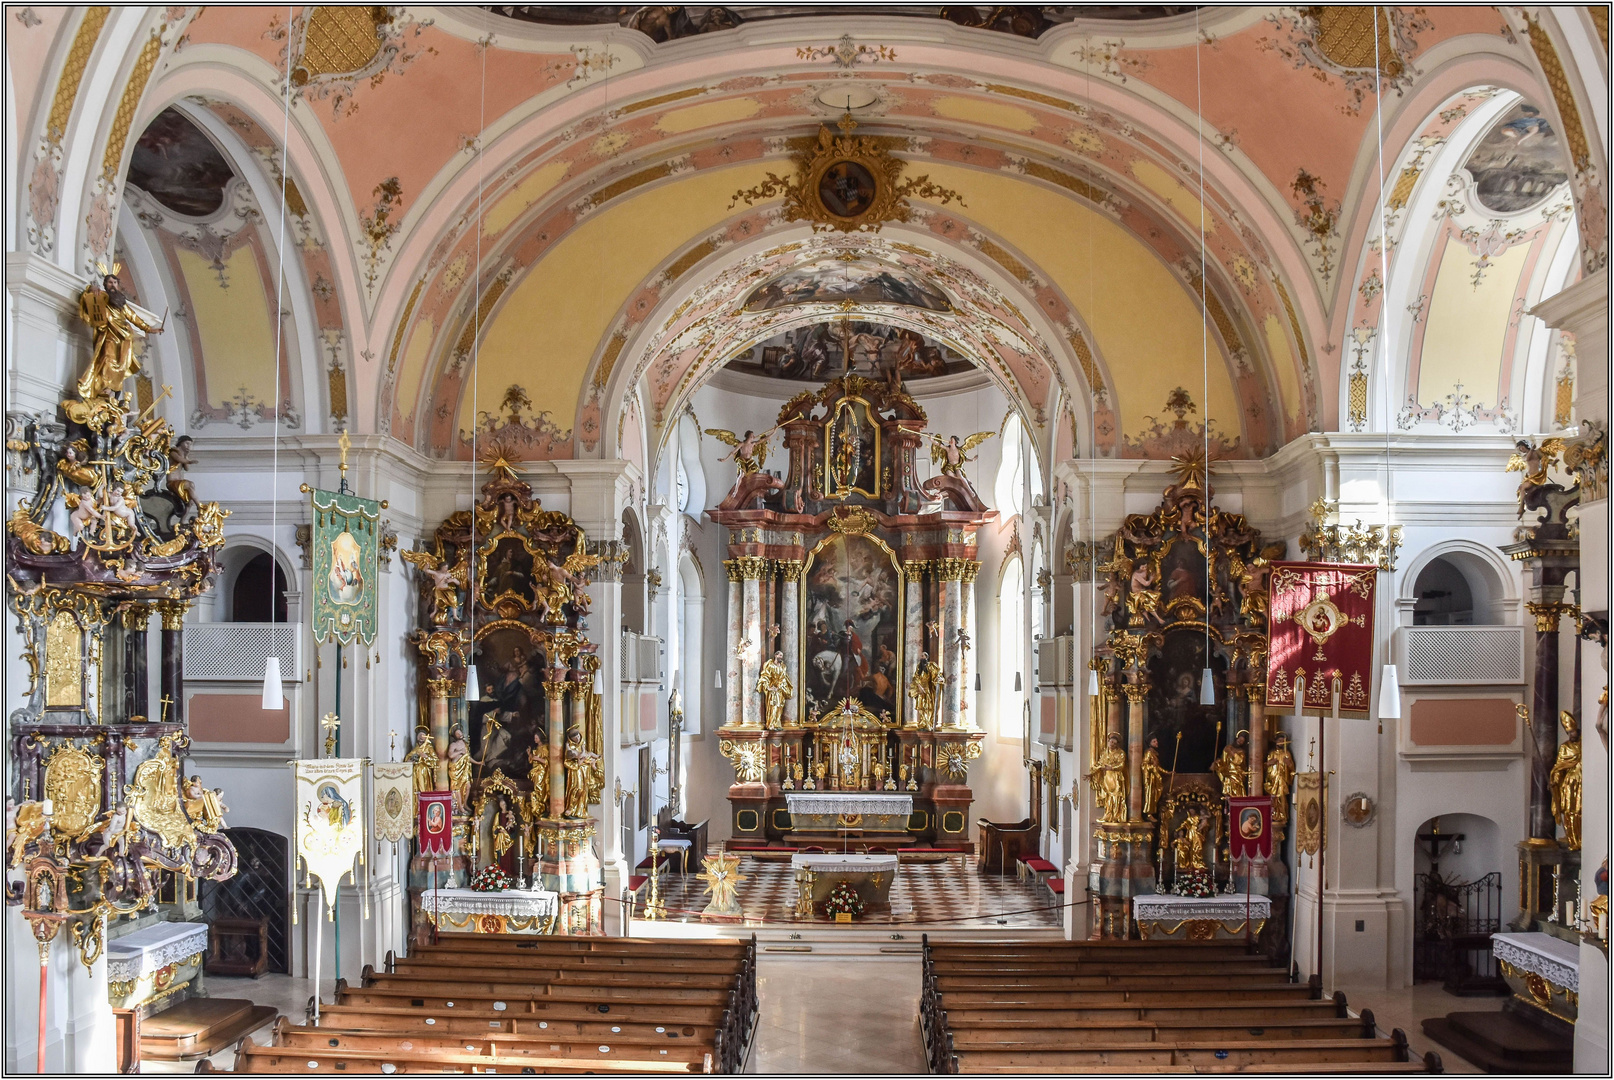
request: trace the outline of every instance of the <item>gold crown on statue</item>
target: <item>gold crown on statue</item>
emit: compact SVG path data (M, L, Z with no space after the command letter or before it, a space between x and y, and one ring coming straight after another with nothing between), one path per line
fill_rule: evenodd
M122 265L121 261L114 261L109 265L103 260L97 260L95 267L101 277L112 276L118 275L122 269Z

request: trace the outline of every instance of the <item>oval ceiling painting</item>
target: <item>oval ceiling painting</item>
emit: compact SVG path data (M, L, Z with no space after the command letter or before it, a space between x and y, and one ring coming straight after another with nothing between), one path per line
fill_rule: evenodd
M945 293L925 279L899 266L855 257L847 261L833 258L817 260L795 267L755 290L745 302L745 311L760 311L795 305L818 303L843 303L888 304L917 307L939 312L948 312L953 308Z
M732 358L726 366L728 370L793 381L820 382L848 372L888 380L894 370L902 380L921 379L970 371L974 364L949 346L907 328L856 320L838 320L801 326L761 342Z

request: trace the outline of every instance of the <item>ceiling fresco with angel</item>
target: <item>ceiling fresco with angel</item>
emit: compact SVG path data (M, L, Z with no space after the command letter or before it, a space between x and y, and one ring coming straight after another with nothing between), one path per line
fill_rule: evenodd
M818 383L846 371L884 380L894 373L904 382L962 373L975 369L971 361L947 343L907 328L875 321L846 318L820 321L788 330L736 353L725 366L728 370L783 380Z
M893 304L925 308L934 311L948 311L952 306L943 291L917 274L897 266L847 256L835 259L821 260L796 267L760 287L746 299L745 309L755 311L811 303Z

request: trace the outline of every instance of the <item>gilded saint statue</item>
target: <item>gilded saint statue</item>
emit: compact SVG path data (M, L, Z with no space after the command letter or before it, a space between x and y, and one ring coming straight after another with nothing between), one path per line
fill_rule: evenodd
M909 682L908 693L913 702L915 726L921 730L935 730L938 725L938 711L943 683L942 671L929 657L928 652L922 652Z
M1203 871L1207 869L1204 858L1210 821L1204 811L1200 809L1190 817L1185 815L1172 842L1176 874L1181 875L1187 872Z
M587 798L593 771L593 763L598 756L587 751L583 744L581 730L574 726L567 735L563 764L566 784L563 816L568 819L582 819L587 817Z
M1220 756L1212 763L1211 770L1219 779L1224 797L1239 797L1247 794L1248 782L1247 772L1248 750L1248 732L1240 731L1232 743L1225 746Z
M134 351L136 338L163 332L163 326L152 314L133 304L122 290L117 271L120 267L115 265L103 275L103 288L89 287L79 297L79 315L93 330L93 356L75 388L84 403L108 400L121 391L126 380L140 370Z
M1163 788L1163 782L1168 774L1160 763L1158 738L1151 737L1142 759L1143 793L1143 813L1146 818L1154 816Z
M529 774L532 790L529 796L529 816L534 819L546 817L548 813L550 785L549 768L549 748L547 744L541 744L528 750Z
M516 829L516 820L506 801L505 797L501 794L491 820L491 833L494 863L500 863L513 844L513 835Z
M436 783L436 770L440 760L428 728L423 726L416 729L417 744L403 756L412 763L413 788L416 794L437 790Z
M1274 825L1282 825L1288 821L1288 807L1289 795L1295 772L1294 758L1288 747L1289 741L1287 734L1280 733L1276 738L1276 746L1267 752L1265 767L1266 791L1272 798Z
M1559 746L1557 758L1549 773L1552 813L1564 833L1563 842L1568 850L1581 850L1582 798L1582 760L1578 726L1570 712L1562 711L1560 719L1569 740Z
M1089 776L1100 811L1100 821L1104 823L1121 823L1127 820L1126 756L1121 746L1119 733L1111 732L1108 736L1106 747Z
M462 810L469 805L469 799L473 766L479 762L471 756L462 727L457 722L451 728L447 751L449 783L456 805Z
M778 730L782 728L782 717L785 701L793 695L793 687L784 665L784 655L782 651L776 651L772 658L765 663L758 674L757 691L762 697L764 705L764 727L769 730Z

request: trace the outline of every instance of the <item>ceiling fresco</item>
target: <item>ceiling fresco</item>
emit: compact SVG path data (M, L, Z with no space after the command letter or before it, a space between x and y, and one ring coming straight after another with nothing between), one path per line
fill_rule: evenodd
M975 365L948 344L912 330L875 321L840 319L816 322L790 330L756 344L731 357L725 365L728 370L800 383L821 383L840 374L853 373L886 381L894 375L906 383L972 371Z
M1556 132L1537 106L1521 101L1500 118L1465 161L1463 167L1473 177L1475 198L1488 209L1505 214L1516 213L1542 203L1569 179L1567 156Z
M746 310L757 311L810 303L893 304L923 308L933 311L948 311L952 306L945 294L925 279L899 267L851 257L818 262L795 268L760 287L747 297L744 305Z
M136 141L128 172L128 182L140 188L172 212L194 217L205 217L218 211L224 202L224 188L236 174L215 144L195 124L176 109L167 108L155 117Z
M555 454L604 452L629 372L643 383L646 422L657 424L696 357L654 346L678 309L763 245L785 241L776 203L736 209L723 197L779 168L835 116L824 101L857 100L859 130L963 196L960 206L915 201L916 279L937 281L933 258L989 269L1001 326L964 351L1013 384L1034 428L1086 395L1095 451L1120 455L1145 444L1173 387L1199 384L1201 321L1209 323L1211 395L1199 405L1246 454L1266 454L1302 432L1337 424L1360 319L1375 317L1360 245L1373 216L1374 85L1385 88L1386 161L1402 162L1421 128L1463 88L1540 79L1538 64L1560 63L1531 15L1486 6L1249 8L904 7L867 22L848 12L826 36L823 7L694 7L300 8L243 5L152 11L165 22L134 120L130 172L152 212L178 216L227 201L216 163L179 157L154 120L175 103L196 102L220 118L237 146L208 126L220 153L278 177L279 71L294 70L288 201L304 304L318 317L299 329L303 384L360 425L448 454L517 381L503 376L541 347L549 384L576 404L552 408ZM1507 118L1471 157L1472 205L1499 213L1557 177L1542 146L1562 139L1570 158L1586 157L1587 130L1549 79L1524 96L1544 112ZM1582 172L1572 183L1584 266L1606 260L1604 180ZM745 312L747 342L712 332L737 350L824 317L816 291L789 307ZM50 242L52 156L22 195L22 230L36 247ZM935 340L965 345L921 289L895 322ZM885 318L901 290L883 284L849 302L863 321ZM49 141L50 93L25 88L30 129ZM17 32L70 39L83 29L70 17ZM724 298L732 313L772 280L763 276ZM468 363L476 356L482 373L483 400L469 401ZM945 16L982 32L923 27ZM7 41L15 70L30 70L19 43ZM1413 171L1417 189L1447 180ZM694 34L701 48L659 45ZM1528 213L1556 208L1551 192Z

